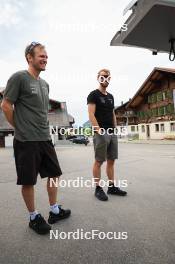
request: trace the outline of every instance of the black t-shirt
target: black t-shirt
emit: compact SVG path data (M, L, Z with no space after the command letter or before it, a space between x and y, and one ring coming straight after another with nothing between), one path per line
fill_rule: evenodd
M113 95L109 93L107 93L107 95L102 94L99 89L96 89L89 94L87 98L87 104L91 104L90 103L97 105L96 106L95 116L100 127L101 128L107 129L110 128L114 128L113 119L114 101Z

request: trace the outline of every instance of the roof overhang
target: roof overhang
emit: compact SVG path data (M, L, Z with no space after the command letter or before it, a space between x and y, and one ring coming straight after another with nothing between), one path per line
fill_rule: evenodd
M135 0L130 3L128 7L124 10L124 14L130 10L132 10L132 14L131 14L125 23L128 26L126 31L119 30L113 38L111 42L111 46L124 46L139 47L148 49L155 52L170 52L170 40L175 38L175 25L174 21L175 15L175 0Z
M158 68L154 68L154 69L142 85L139 90L138 90L134 96L129 102L126 107L127 108L134 108L138 106L144 99L145 94L149 94L151 90L152 90L156 83L160 82L163 77L169 76L171 75L174 79L175 77L175 71L174 69Z

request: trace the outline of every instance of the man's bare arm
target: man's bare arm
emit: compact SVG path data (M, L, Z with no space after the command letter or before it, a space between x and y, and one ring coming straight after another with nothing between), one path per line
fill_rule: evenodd
M117 125L116 116L114 110L113 113L113 124L115 128Z
M100 127L95 116L96 105L94 104L88 104L88 107L89 119L96 132L97 132L97 134L100 129Z
M13 127L15 126L14 121L14 111L12 103L8 100L7 99L3 99L1 105L2 110L4 113L7 120Z

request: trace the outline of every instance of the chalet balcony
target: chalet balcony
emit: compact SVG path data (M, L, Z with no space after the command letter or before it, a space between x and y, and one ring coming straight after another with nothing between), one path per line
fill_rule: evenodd
M124 114L124 116L129 118L130 117L137 117L137 115L135 111L131 110L130 111L126 111Z

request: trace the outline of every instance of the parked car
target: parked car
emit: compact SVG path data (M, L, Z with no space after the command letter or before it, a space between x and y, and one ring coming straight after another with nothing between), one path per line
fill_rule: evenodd
M71 140L77 137L78 136L72 135L67 135L66 140L70 140L73 141Z
M69 140L73 142L73 143L80 144L85 144L87 147L87 145L89 142L89 141L88 137L86 137L84 135L78 136L75 138Z

